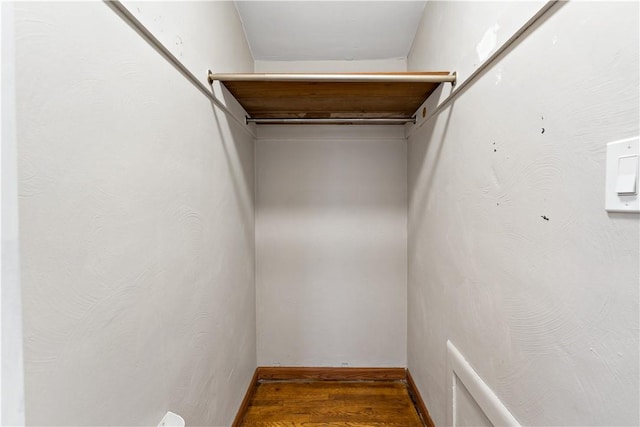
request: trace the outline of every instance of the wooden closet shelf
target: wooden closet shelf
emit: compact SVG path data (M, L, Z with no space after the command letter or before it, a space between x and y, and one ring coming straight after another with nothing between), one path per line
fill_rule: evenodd
M300 74L216 74L209 72L209 82L220 81L238 101L250 116L248 121L254 121L260 123L304 123L316 120L320 123L368 123L370 118L372 123L401 123L414 121L413 115L420 106L436 89L443 82L455 83L455 73L443 72L395 73ZM387 122L383 119L392 119Z

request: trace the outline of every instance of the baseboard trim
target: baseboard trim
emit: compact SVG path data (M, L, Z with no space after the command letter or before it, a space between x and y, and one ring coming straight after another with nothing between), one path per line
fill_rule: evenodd
M406 368L379 368L331 367L257 367L258 380L307 380L324 381L328 380L341 381L357 381L361 380L376 381L403 381L406 377Z
M435 425L424 402L416 385L408 369L407 368L406 375L406 382L407 386L410 396L413 401L416 408L423 421L427 427L435 427Z
M259 377L258 376L258 369L257 367L250 382L244 397L233 421L232 427L240 427L247 411L252 398L258 386Z

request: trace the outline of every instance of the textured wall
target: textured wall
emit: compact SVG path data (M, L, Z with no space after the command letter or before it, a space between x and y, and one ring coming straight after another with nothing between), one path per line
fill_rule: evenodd
M447 391L446 342L449 338L522 425L638 425L638 336L639 218L632 214L608 214L604 209L605 143L638 134L638 3L568 3L557 8L435 117L411 133L409 144L409 222L408 365L438 426L445 424ZM428 67L432 56L463 49L471 59L485 32L480 31L454 44L438 37L414 45L408 66ZM422 27L441 26L443 32L464 33L459 13L430 15L428 4ZM424 48L424 43L438 43L438 50ZM473 20L492 16L474 12ZM484 28L494 28L495 23L486 19ZM438 16L445 24L430 21ZM461 419L478 419L475 414Z
M256 220L258 365L335 366L406 366L406 145L402 127L308 126L260 127L256 147Z
M0 390L6 390L0 393L0 425L24 425L24 389L22 309L19 269L18 203L17 190L17 150L15 136L15 42L13 4L8 2L0 3L0 44L1 112L1 184L1 204L2 208L0 233L2 245L1 249L0 312L1 341L0 346Z
M430 1L426 3L423 17L416 33L410 53L407 59L409 71L439 70L456 71L458 83L465 80L500 46L506 41L532 17L546 2L542 0L528 1ZM442 89L447 95L451 90L451 85L443 85ZM430 96L432 100L438 96Z
M405 57L400 59L366 60L353 60L349 61L335 60L327 60L323 61L319 60L295 61L275 61L255 60L255 72L272 73L326 73L349 72L407 72L407 61Z
M253 53L256 59L269 61L370 60L407 57L426 0L404 2L375 0L377 1L240 1L236 3Z
M253 138L228 119L104 3L88 3L21 3L16 6L17 60L17 118L20 230L23 283L27 422L31 425L156 425L168 409L183 415L188 425L229 426L255 367L255 316L253 200ZM207 7L226 25L229 35L240 39L243 34L233 5L213 2ZM253 71L248 51L235 56L235 70ZM211 19L202 13L189 21L191 27L206 27ZM161 19L181 23L179 12L173 6ZM210 55L211 66L215 68L217 57ZM188 13L191 3L185 3L182 10Z

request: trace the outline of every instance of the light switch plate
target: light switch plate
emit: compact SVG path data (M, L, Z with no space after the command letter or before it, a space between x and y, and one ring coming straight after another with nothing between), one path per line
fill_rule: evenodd
M621 179L628 179L628 177L620 176L625 171L619 171L620 158L639 155L640 141L640 137L636 137L608 143L607 146L606 169L606 182L605 207L607 211L612 212L640 213L640 198L638 194L626 195L618 194L617 189L618 184ZM636 190L639 188L638 177L635 176L636 182L635 186Z

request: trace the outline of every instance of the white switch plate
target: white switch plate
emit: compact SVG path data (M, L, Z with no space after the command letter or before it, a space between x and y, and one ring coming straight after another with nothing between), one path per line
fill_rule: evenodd
M616 188L618 182L620 158L630 156L639 156L640 137L635 137L609 143L607 145L606 172L606 184L605 205L606 211L614 212L640 213L640 198L638 194L632 195L618 195ZM636 181L635 189L639 189L639 183Z

